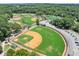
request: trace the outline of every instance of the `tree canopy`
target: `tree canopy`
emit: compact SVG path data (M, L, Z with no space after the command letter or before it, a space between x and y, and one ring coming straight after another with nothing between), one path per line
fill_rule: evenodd
M74 24L74 20L70 18L64 18L62 19L53 20L52 23L52 24L60 28L65 29L71 29L71 28Z

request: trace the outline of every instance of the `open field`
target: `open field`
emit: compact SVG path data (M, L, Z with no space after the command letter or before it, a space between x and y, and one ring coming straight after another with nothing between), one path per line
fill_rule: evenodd
M28 24L26 25L31 25L36 22L36 18L37 19L34 15L30 14L25 14L27 13L23 14L13 14L13 20L16 20L14 21L22 25Z
M24 35L22 35L17 38L17 41L15 40L17 44L17 42L21 42L20 45L27 48L27 47L30 48L38 52L42 53L42 54L49 55L49 56L52 56L52 55L62 55L64 51L64 48L65 48L65 44L64 44L63 38L58 34L58 32L55 31L56 31L48 27L38 26L38 27L36 27L25 33ZM28 37L25 34L29 35ZM27 39L29 39L28 41ZM27 37L25 38L25 37ZM26 39L26 38L28 38ZM30 40L30 41L29 40ZM18 43L19 44L19 43Z
M22 24L26 24L31 25L35 22L32 21L32 17L25 17L23 16L21 20L20 20Z

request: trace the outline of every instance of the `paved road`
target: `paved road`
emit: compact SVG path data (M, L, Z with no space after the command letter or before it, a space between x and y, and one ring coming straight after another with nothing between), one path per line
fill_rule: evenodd
M66 56L68 55L73 56L79 56L79 47L77 45L76 47L75 38L73 36L66 31L61 29L59 29L54 26L50 24L49 23L47 20L46 21L42 21L39 23L44 25L45 23L45 25L55 29L61 33L63 34L63 35L66 39L68 46ZM78 35L74 35L77 36L78 39L76 40L79 40L79 36ZM71 30L70 33L73 33L74 34Z

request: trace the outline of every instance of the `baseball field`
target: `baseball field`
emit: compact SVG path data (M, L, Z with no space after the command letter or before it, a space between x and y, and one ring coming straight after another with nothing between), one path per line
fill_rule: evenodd
M13 14L13 20L18 23L22 25L28 24L26 25L31 25L36 22L36 18L37 19L34 15L25 13L26 14Z
M36 51L37 52L41 53L45 55L52 56L58 56L63 55L65 47L65 44L63 36L61 35L56 31L55 30L48 27L43 26L39 26L37 27L36 27L28 31L21 35L19 35L15 40L14 38L14 42L19 44L24 47L27 48L27 47Z
M23 24L25 24L32 25L34 22L35 24L36 19L31 16L22 16L22 19L19 21Z

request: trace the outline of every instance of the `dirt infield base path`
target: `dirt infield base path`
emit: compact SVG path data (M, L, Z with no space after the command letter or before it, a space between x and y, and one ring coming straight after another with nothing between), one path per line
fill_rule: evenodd
M26 34L32 36L34 38L32 40L24 44L26 46L30 48L34 49L40 45L42 41L42 38L40 34L36 32L32 31L28 31L27 33L26 31Z

